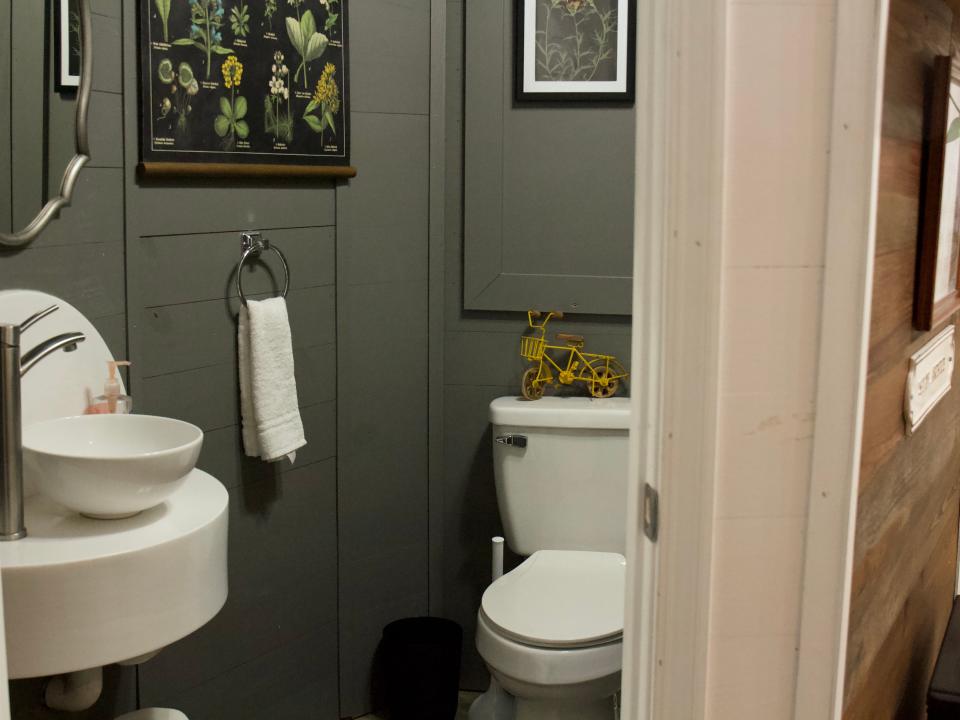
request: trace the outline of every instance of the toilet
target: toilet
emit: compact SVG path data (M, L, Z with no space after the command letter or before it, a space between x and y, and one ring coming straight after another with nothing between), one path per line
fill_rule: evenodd
M484 593L478 615L476 645L494 680L490 691L475 702L470 720L613 720L616 716L620 686L626 561L625 557L628 437L630 414L628 398L595 399L547 397L533 402L513 396L495 399L490 406L496 491L507 543L514 552L526 558L518 567L494 581Z
M123 715L115 720L188 720L187 716L180 712L175 710L156 708L151 708L137 711Z

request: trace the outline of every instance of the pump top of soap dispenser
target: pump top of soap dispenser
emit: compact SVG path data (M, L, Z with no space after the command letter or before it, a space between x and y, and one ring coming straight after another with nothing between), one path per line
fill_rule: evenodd
M103 399L106 403L107 407L107 412L111 414L120 413L126 413L130 412L129 403L130 398L122 393L121 386L117 371L119 367L124 366L128 367L132 364L128 361L118 361L112 360L107 362L108 370L108 377L104 386Z

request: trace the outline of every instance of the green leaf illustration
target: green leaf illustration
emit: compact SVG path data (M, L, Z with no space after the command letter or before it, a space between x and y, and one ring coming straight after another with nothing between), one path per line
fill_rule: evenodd
M314 33L310 38L307 45L305 56L305 62L310 62L322 56L324 52L329 44L328 38L324 35L320 33Z
M182 87L188 88L195 78L193 71L190 65L185 62L181 62L178 69L179 81Z
M174 76L173 64L171 60L165 57L159 64L157 72L159 79L166 84L173 83L175 75Z
M246 3L243 3L238 6L232 8L230 15L231 21L231 27L235 35L242 38L247 36L249 29L249 21L250 17Z
M205 57L205 79L210 80L213 67L212 54L229 55L233 51L221 46L221 29L225 20L221 0L202 0L192 0L188 3L183 0L177 0L189 5L190 20L188 36L175 40L173 44L180 46L193 46L202 52Z
M322 121L314 115L306 115L304 119L312 130L318 133L322 133L324 129L324 125Z
M215 131L219 137L225 137L230 128L231 124L231 120L223 115L219 115L215 118L214 127Z
M233 117L238 120L239 120L246 116L248 109L248 104L246 98L242 96L236 98L233 109Z
M169 41L169 35L168 22L170 11L170 0L155 0L155 4L159 15L163 25L163 34L165 43Z
M303 36L299 25L296 20L296 19L288 17L286 20L286 26L289 38L292 44L299 54L303 55Z
M270 96L264 96L264 122L266 133L276 133L277 129L277 122L272 101L271 101Z
M300 57L301 61L294 75L294 80L299 80L301 72L303 73L303 87L307 88L309 84L307 63L319 58L328 46L329 41L326 36L318 32L315 20L312 11L307 10L300 19L299 23L293 18L286 18L286 25L289 38Z
M307 106L304 112L305 115L310 113L318 107L319 107L320 103L315 100L311 100Z
M302 37L305 41L312 37L315 32L316 34L316 24L311 10L307 10L300 19L300 28Z
M324 26L324 31L329 31L336 23L340 15L336 13L330 13L328 16Z
M954 141L960 138L960 118L955 118L952 122L947 132L946 137L946 142L949 143Z
M248 137L250 130L249 126L246 121L240 120L235 123L235 128L238 138L244 139Z
M324 114L324 118L328 126L334 133L336 136L336 131L334 121L334 117L330 111L326 111Z
M219 105L221 113L229 120L233 119L234 115L233 108L229 100L225 97L221 96L219 101Z

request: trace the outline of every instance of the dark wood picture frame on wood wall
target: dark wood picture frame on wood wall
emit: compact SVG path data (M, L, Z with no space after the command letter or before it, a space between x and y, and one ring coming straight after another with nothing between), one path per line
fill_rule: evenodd
M630 104L635 102L636 0L515 0L514 40L515 46L515 101L520 102L572 102ZM556 35L550 36L551 27Z
M913 320L915 329L929 331L960 309L960 188L960 67L951 56L938 56L934 61L924 137L923 176L919 245L918 249Z
M139 174L149 177L353 177L357 172L350 164L351 140L348 47L348 0L235 0L137 0L139 12L140 152Z

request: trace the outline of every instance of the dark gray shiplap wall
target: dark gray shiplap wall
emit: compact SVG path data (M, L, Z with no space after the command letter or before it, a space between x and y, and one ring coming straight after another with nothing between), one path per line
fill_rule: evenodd
M131 381L137 411L182 417L203 426L207 436L200 466L222 480L231 494L230 597L224 610L207 626L139 668L139 691L143 705L171 705L204 720L359 716L371 709L371 670L381 627L394 618L427 612L427 304L430 53L430 0L365 0L351 3L351 76L354 162L361 175L348 184L154 183L137 179L136 11L134 2L95 0L97 89L92 110L94 167L84 172L75 205L28 250L0 255L0 287L37 287L65 297L93 318L117 354L134 360ZM238 257L238 232L245 229L262 229L286 252L293 272L289 302L303 417L310 442L291 469L269 467L243 458L237 424L233 271ZM102 702L81 718L108 720L133 707L137 688L133 671L111 668ZM53 717L38 706L39 683L32 681L14 687L18 720ZM255 266L244 281L250 293L268 293L275 284L267 266Z
M230 593L226 606L212 622L140 667L139 684L142 705L179 708L191 717L216 719L290 717L307 710L320 720L338 719L337 664L336 364L335 299L336 216L334 186L265 185L251 182L157 183L138 179L136 16L125 10L124 27L128 306L133 391L138 411L181 418L198 424L207 434L199 466L224 482L230 494ZM286 252L292 268L289 303L302 417L310 444L298 453L296 465L268 465L243 457L238 422L235 267L239 256L239 231L261 229ZM251 267L244 288L251 293L268 294L280 279L270 276L277 267L269 261Z
M465 688L484 689L488 677L474 645L475 619L481 596L489 580L490 537L502 533L493 482L490 428L487 413L489 402L498 396L518 394L520 377L525 366L519 355L519 337L526 327L525 313L480 312L463 310L463 123L464 0L447 0L446 215L444 406L444 466L443 607L445 613L466 628L462 680ZM553 330L566 330L585 335L591 347L630 360L630 318L589 316L550 325ZM616 252L624 254L623 244L632 242L630 237L602 237L596 243L616 243Z
M140 409L190 419L208 431L202 464L231 490L231 595L225 610L209 625L140 668L140 690L144 705L171 705L204 720L285 717L337 718L359 715L371 709L371 667L382 626L394 618L426 612L426 283L428 139L425 98L429 95L429 0L367 0L350 5L353 160L360 177L343 185L236 183L167 184L136 180L133 157L127 157L127 227L130 343ZM295 468L276 470L242 458L237 425L233 269L238 257L238 231L261 229L288 254L293 278L289 302L303 415L310 445L299 454ZM135 74L127 69L127 148L137 148ZM268 291L273 284L265 266L251 271L244 288ZM126 17L125 63L135 62L134 19Z
M383 625L394 619L428 612L428 525L427 413L429 384L427 355L430 45L430 0L355 0L351 5L351 45L353 157L361 175L338 190L338 397L340 557L341 715L358 716L370 707L371 663Z

